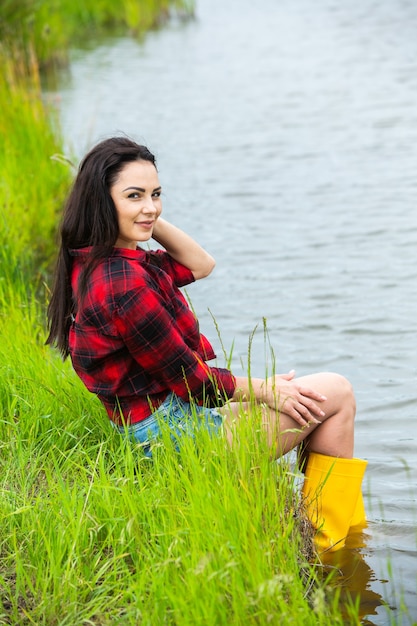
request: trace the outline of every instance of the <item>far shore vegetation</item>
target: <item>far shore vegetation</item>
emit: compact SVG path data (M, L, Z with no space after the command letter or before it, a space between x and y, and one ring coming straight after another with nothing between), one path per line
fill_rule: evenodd
M84 389L67 362L45 344L45 309L56 242L56 228L73 171L64 155L56 112L42 99L41 76L49 67L67 63L69 47L94 33L116 29L137 38L165 22L173 11L192 16L194 4L186 0L38 0L0 0L0 61L2 69L0 88L0 199L1 203L0 256L0 625L158 625L198 626L282 624L332 626L358 624L358 608L354 602L340 602L340 596L310 552L311 533L302 514L297 477L287 461L271 463L255 417L240 434L240 450L228 451L221 440L210 440L203 432L195 443L186 442L180 455L167 440L156 446L152 462L113 431L98 400Z

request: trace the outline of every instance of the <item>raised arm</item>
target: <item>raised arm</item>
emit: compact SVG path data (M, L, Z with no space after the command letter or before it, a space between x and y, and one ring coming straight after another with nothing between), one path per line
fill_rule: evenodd
M160 217L159 217L155 225L153 232L153 239L163 246L170 256L185 266L190 269L196 281L209 275L215 266L215 261L211 255L206 252L203 248L188 235L180 229Z

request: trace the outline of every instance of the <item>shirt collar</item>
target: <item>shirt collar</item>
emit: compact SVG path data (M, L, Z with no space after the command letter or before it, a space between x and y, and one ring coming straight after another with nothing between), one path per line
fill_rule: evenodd
M146 253L142 248L138 247L134 250L126 248L114 247L110 255L112 257L120 257L135 260L141 259ZM84 258L88 257L93 249L93 246L86 247L77 249L70 249L69 252L71 256Z

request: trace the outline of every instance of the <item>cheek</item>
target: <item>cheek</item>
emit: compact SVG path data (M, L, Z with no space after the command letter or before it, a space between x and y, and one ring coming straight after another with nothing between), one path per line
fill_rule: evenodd
M116 206L116 210L117 218L119 225L128 221L133 217L134 213L131 209L129 212L129 208L119 204L119 206Z

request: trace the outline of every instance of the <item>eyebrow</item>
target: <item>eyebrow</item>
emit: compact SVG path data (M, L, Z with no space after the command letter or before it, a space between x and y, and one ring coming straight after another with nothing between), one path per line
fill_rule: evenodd
M147 191L143 188L142 188L134 186L131 186L123 190L123 192L130 190L134 190L139 191L143 193L144 193ZM155 191L160 191L162 187L160 186L154 189L153 189L152 193L157 192Z

